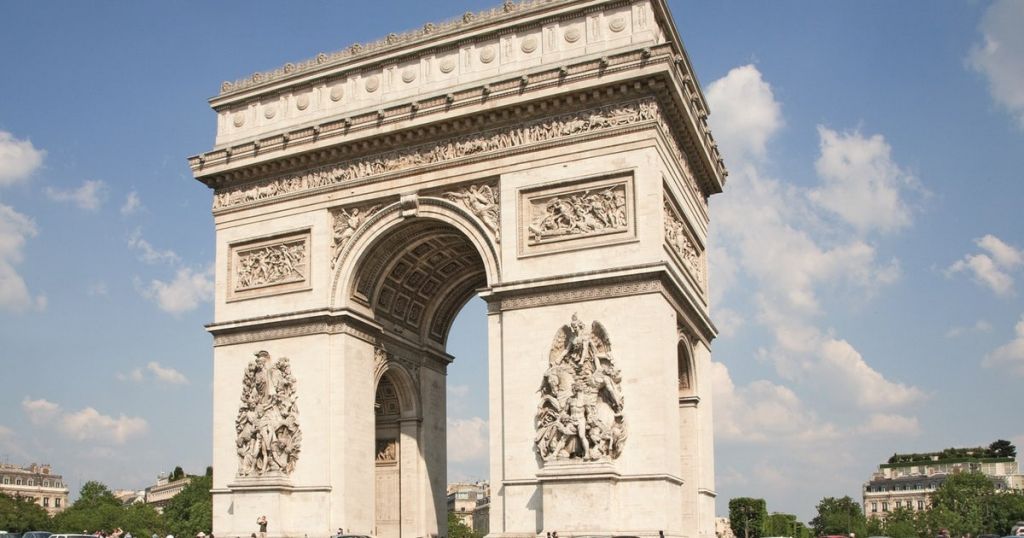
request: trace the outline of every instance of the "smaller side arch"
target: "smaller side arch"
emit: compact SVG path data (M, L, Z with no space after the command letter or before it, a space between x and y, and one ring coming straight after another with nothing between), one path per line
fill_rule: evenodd
M697 395L696 365L694 359L693 340L685 329L681 327L678 330L677 353L678 394L680 398L691 398Z
M418 386L413 376L406 367L394 360L389 352L382 347L375 347L374 395L386 375L395 387L399 401L400 413L400 418L404 419L411 418L420 418L421 408Z

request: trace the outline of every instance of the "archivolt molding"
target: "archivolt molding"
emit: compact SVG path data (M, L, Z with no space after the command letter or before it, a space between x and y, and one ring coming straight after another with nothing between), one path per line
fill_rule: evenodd
M375 212L359 225L345 242L337 256L331 294L332 307L340 300L339 290L350 289L362 300L368 300L371 293L372 281L360 278L360 273L373 277L380 276L384 264L389 263L389 256L377 256L376 266L365 268L359 266L369 260L354 255L354 251L363 251L381 238L397 248L431 231L427 228L415 227L388 232L404 220L401 214L402 208L400 203L392 203ZM451 201L431 196L418 197L418 217L422 218L424 223L433 222L432 230L441 231L445 226L464 235L480 257L484 265L487 281L498 281L500 277L499 251L487 226L462 206Z
M402 416L418 416L419 408L419 394L418 385L420 364L411 359L403 357L388 350L382 343L374 347L374 380L375 386L380 384L385 374L389 374L392 381L398 390L398 395L402 403Z

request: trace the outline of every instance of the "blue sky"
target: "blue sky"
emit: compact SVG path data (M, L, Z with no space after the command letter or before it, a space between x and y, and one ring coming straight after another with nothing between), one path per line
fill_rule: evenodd
M1024 445L1019 396L1024 376L1024 231L1019 214L1024 190L1024 44L1024 2L669 2L711 106L711 123L731 172L725 193L711 200L713 313L723 334L714 342L719 513L733 496L765 496L770 509L811 517L815 502L825 495L854 495L875 466L893 452L982 444L1004 437ZM210 462L211 340L201 326L211 320L213 235L209 191L192 179L184 158L212 147L215 119L206 102L222 82L462 13L491 7L491 2L445 0L432 2L261 2L96 3L4 2L0 8L0 273L0 334L4 387L0 394L0 458L14 463L49 461L75 488L90 478L114 487L142 487L176 464L198 473ZM486 372L483 304L477 298L462 311L449 345L458 358L449 375L450 431L461 440L449 456L451 478L486 478Z

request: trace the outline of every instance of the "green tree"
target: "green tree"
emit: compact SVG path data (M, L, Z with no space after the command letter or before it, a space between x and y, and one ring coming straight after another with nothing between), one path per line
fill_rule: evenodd
M480 538L481 534L477 533L467 525L453 512L448 512L448 538Z
M1012 458L1016 457L1016 447L1009 441L1000 439L994 442L988 447L993 457L1005 457Z
M730 499L729 508L730 526L736 536L744 538L759 538L763 536L765 524L768 517L765 500L758 498L741 497Z
M1012 528L1018 521L1024 521L1024 493L1007 491L998 492L990 498L986 513L990 526L985 530L1003 536L1009 535Z
M168 480L173 481L180 480L186 476L181 466L176 466L171 473Z
M795 515L775 512L769 515L766 519L764 527L764 532L765 536L772 536L776 537L783 536L795 538L797 520Z
M867 522L859 504L847 495L841 498L827 497L821 500L817 506L817 516L811 521L811 525L816 535L836 535L853 533L862 537L866 536Z
M797 522L796 525L793 538L811 538L811 531L805 524L801 522Z
M163 512L163 522L173 536L187 537L194 536L199 532L209 533L212 528L212 497L210 491L212 487L212 479L206 476L201 477L195 477L177 494L169 501Z
M992 499L995 494L995 488L991 480L984 474L977 472L955 474L947 478L937 490L932 498L932 506L944 508L956 516L949 521L950 525L949 530L952 535L976 534L980 532L991 532L989 517Z
M123 530L130 532L135 536L142 538L151 536L154 534L161 536L166 536L167 529L162 516L154 507L140 502L123 507L123 514L120 526Z
M882 533L878 533L893 538L915 538L918 534L918 528L914 511L908 507L900 507L887 515L882 528Z
M49 527L50 519L45 509L36 504L33 499L26 497L14 497L0 493L0 528L10 532L18 533L36 530L43 530Z
M120 502L104 484L94 481L89 481L82 486L78 499L69 507L53 518L53 526L58 532L79 533L84 531L93 532L100 530L112 530L122 525L123 508Z

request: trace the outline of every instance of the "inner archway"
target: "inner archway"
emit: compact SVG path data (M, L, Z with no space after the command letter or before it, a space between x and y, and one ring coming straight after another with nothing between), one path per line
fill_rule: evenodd
M350 291L351 303L365 306L382 330L376 353L378 375L375 390L374 501L376 536L389 537L447 535L448 395L447 372L455 357L447 351L449 332L458 313L487 283L486 266L472 241L453 225L436 219L420 218L394 224L368 244L358 262ZM486 335L474 335L474 339L485 339Z

